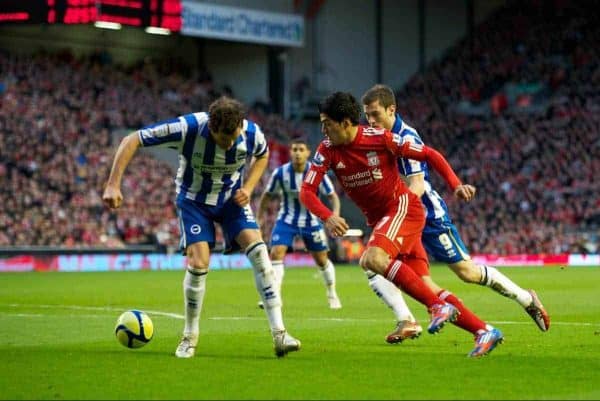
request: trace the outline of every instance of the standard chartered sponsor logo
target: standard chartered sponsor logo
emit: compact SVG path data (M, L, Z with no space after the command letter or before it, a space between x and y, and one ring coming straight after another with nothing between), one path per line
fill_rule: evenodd
M343 176L342 175L342 180L345 181L351 181L362 178L368 177L372 176L371 175L370 171L366 170L368 171L359 172L351 175Z
M340 176L343 182L343 186L347 188L352 188L360 186L368 185L374 181L370 171L368 170L345 176Z

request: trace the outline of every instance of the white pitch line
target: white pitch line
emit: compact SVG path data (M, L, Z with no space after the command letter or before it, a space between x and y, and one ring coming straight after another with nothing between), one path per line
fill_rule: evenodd
M92 310L104 312L111 311L121 312L126 310L126 308L108 307L81 306L79 305L51 305L43 304L39 305L17 304L8 304L9 307L21 307L28 308L59 309L82 310ZM154 315L170 317L177 319L184 320L184 315L160 311L148 310L144 309L144 311L150 315Z
M3 305L16 308L26 308L59 309L82 310L88 310L110 312L115 311L119 312L125 310L125 308L109 307L84 306L78 305L51 305L45 304L37 305L12 303ZM383 319L339 318L302 318L302 320L317 321L346 322L381 322ZM209 320L229 320L233 321L250 320L264 320L264 317L230 316L216 316L206 318ZM589 326L591 327L600 326L600 322L593 323L591 322L561 322L551 321L551 325L578 326ZM142 309L150 315L155 315L169 317L180 320L184 320L184 315L161 311L150 310ZM501 324L510 325L530 325L531 321L526 320L522 321L491 321L490 323L501 325ZM42 314L32 314L16 313L11 315L15 316L28 317L39 316ZM287 317L286 319L290 320L301 319ZM6 312L3 314L11 314Z
M66 316L63 314L60 315L56 314L32 313L18 313L4 312L0 311L0 316L22 317L31 318L29 317L38 318L46 318L50 316L56 317L61 316ZM76 314L77 318L92 318L96 319L101 318L106 318L106 315L90 314Z

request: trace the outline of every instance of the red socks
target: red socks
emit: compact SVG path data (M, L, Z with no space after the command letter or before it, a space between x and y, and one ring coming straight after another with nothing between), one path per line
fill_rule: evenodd
M457 326L475 335L477 335L480 330L486 331L486 323L480 319L462 303L462 301L453 294L447 290L443 290L437 295L440 299L449 303L456 307L460 313L457 319L454 323Z
M410 296L428 307L428 309L435 304L443 304L443 301L438 298L415 272L406 264L398 260L392 260L386 269L384 276L398 286Z
M399 260L392 260L386 269L385 273L385 277L399 287L410 296L429 308L435 304L441 304L448 302L457 308L460 312L457 319L453 324L475 335L482 330L486 331L486 323L478 317L464 305L460 299L450 292L445 290L436 295L408 265Z

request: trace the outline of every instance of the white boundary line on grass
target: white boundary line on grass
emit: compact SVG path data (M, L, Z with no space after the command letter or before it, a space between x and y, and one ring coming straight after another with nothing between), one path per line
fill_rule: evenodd
M40 304L42 305L12 303L2 305L15 308L23 308L60 309L81 310L88 311L111 312L121 312L128 308L86 306L76 305L58 305ZM341 318L305 318L302 320L319 321L359 322L381 322L381 319ZM264 317L225 316L207 317L208 320L264 320ZM152 315L169 317L180 320L184 320L184 315L167 312L143 309L147 314ZM587 322L558 322L552 321L550 325L581 326L600 326L600 322L593 323ZM13 316L24 317L41 317L45 314L37 313L14 313L0 312L0 314L9 314ZM529 320L519 321L493 321L489 323L511 325L531 324ZM82 315L88 317L97 317L97 315ZM289 321L295 319L287 317Z
M27 308L56 309L66 309L77 310L96 311L107 312L109 311L122 312L128 309L126 308L118 307L97 307L91 306L69 305L54 305L42 304L38 305L32 304L19 304L14 303L10 304L5 304L10 307L21 308ZM183 320L184 316L180 314L166 312L160 311L148 310L144 309L144 311L150 315L154 315L170 317L177 319Z

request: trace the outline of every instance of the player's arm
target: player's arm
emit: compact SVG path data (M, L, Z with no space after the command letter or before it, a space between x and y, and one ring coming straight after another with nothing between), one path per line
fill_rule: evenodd
M475 188L470 185L464 185L457 176L452 168L443 155L433 148L423 145L407 142L403 142L399 135L390 133L386 137L390 142L388 146L392 151L397 156L426 162L436 170L444 179L448 184L456 196L466 201L470 201L475 193Z
M268 158L269 154L268 149L261 155L252 157L248 173L242 187L234 194L233 199L239 206L246 206L250 201L250 197L256 185L266 169L268 165Z
M122 139L116 152L111 169L108 180L105 187L102 199L106 206L112 209L116 209L121 206L123 198L121 191L121 183L124 172L140 145L140 140L138 132L133 132Z
M326 174L323 176L323 180L319 186L321 193L327 197L330 206L334 214L338 216L340 215L340 201L339 197L335 191L333 184L330 178Z
M421 197L425 191L425 179L424 172L426 167L425 163L417 160L404 158L398 158L398 166L403 179L411 192L415 193L417 196ZM415 131L406 129L401 131L399 135L403 142L407 142L423 144L422 140Z
M339 197L336 192L330 193L332 194L327 195L328 200L331 206L333 213L333 214L338 216L340 215L341 205Z
M265 214L268 208L269 203L276 197L278 197L277 189L278 182L278 178L277 180L279 169L275 169L272 173L270 177L269 181L262 194L260 199L258 208L257 213L257 221L259 226L263 229Z
M156 124L150 125L131 133L122 139L116 152L106 186L102 198L104 203L111 209L120 208L123 198L121 191L121 183L124 172L137 150L141 146L160 146L174 148L179 148L183 142L188 128L184 121L196 121L196 117L192 114L181 117L163 121Z
M463 184L443 155L433 148L423 145L422 151L417 150L405 145L404 146L408 153L415 152L414 154L422 153L424 160L440 174L451 188L455 196L466 201L470 201L474 197L476 190L474 186L467 184ZM418 158L410 156L412 158Z
M276 196L266 192L263 192L260 198L259 203L259 204L256 216L258 225L262 228L264 225L264 220L266 212L270 203Z
M232 198L235 203L242 207L244 207L249 204L252 192L266 169L268 165L269 151L266 139L264 134L259 126L255 124L255 129L253 133L249 133L248 135L253 135L254 146L252 152L252 157L249 169L241 188L238 189Z

